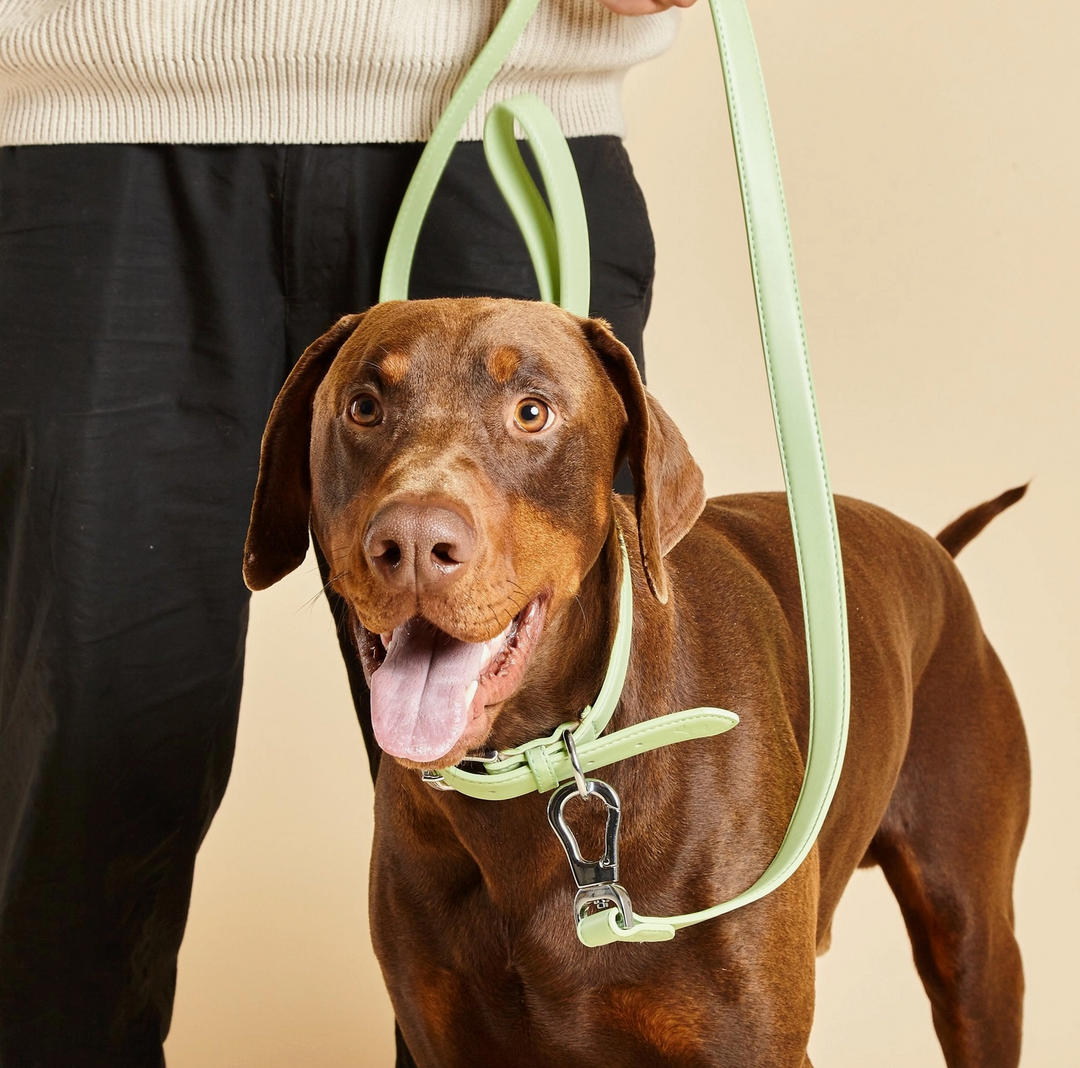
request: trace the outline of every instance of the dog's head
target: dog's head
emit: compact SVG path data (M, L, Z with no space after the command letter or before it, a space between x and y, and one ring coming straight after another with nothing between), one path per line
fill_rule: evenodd
M537 647L571 605L610 534L614 518L612 479L625 454L634 476L639 555L654 597L667 601L664 555L691 528L705 503L701 475L677 429L643 387L631 355L602 321L580 319L549 305L504 299L391 302L343 319L306 350L282 389L267 424L244 561L244 577L253 591L269 586L299 565L307 551L309 523L330 565L332 585L354 612L354 635L372 690L372 719L377 740L386 752L414 766L446 766L483 745L503 703L519 689Z

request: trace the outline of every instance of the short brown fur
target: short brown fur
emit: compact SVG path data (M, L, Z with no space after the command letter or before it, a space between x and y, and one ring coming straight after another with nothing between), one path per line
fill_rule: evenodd
M488 356L485 362L494 380L500 384L508 382L521 363L521 356L519 352L510 346L498 346Z
M785 502L779 494L750 494L704 501L701 476L676 428L642 386L629 355L601 322L581 320L545 305L489 300L390 303L343 322L313 346L283 391L269 425L244 566L248 583L261 589L294 567L309 520L331 565L331 582L369 632L396 626L415 612L466 641L489 640L533 597L548 598L543 632L516 693L485 712L484 743L503 748L547 733L596 697L612 640L620 570L617 527L633 542L634 636L631 664L613 729L679 708L713 704L739 713L740 725L719 739L685 743L623 761L602 773L624 798L623 881L643 914L696 911L753 884L778 847L798 794L807 739L807 678L800 597ZM431 790L403 763L384 758L378 773L370 903L373 939L403 1033L421 1068L520 1066L803 1066L812 1017L815 951L825 948L835 906L857 865L880 864L900 904L949 1068L1013 1068L1018 1062L1023 981L1012 921L1011 883L1028 807L1029 761L1017 703L948 550L924 533L869 503L837 498L851 628L852 718L848 752L834 804L811 854L787 884L749 907L682 932L671 943L583 948L573 934L570 873L537 794L497 804ZM384 586L361 550L365 530L379 509L395 501L454 511L474 534L475 552L444 591L409 594ZM549 430L531 437L513 430L513 404L523 396L540 397L559 413ZM371 434L350 424L345 410L358 389L378 391L387 418ZM1004 497L947 528L953 552L1006 505ZM385 348L408 354L409 376L396 383L374 377L371 355ZM613 497L607 488L625 454L636 479L635 499ZM585 811L581 837L597 834L596 814Z
M407 353L399 351L389 351L379 362L380 373L384 381L389 385L399 385L404 379L409 369L409 359Z

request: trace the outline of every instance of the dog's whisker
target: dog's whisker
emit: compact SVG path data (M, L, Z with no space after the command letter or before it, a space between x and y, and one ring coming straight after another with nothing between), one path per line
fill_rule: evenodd
M586 627L588 626L588 619L580 595L576 594L575 595L574 599L581 613L582 619Z
M499 610L489 604L488 609L494 621L495 625L500 631L504 630L512 624L516 614L509 608L505 607ZM502 625L501 618L501 612L505 612L507 617L506 625Z
M303 611L312 609L317 601L328 594L331 590L332 584L337 581L348 578L352 576L352 571L348 569L330 575L325 581L321 583L319 589L296 609L297 614Z

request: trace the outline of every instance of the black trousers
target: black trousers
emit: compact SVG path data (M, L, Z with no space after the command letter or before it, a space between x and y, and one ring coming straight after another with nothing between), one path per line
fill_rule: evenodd
M374 304L383 254L400 199L421 150L419 145L303 146L72 145L0 149L0 908L0 1068L159 1068L163 1059L196 851L223 796L233 752L249 605L239 569L262 429L277 389L305 346L341 315ZM538 296L523 242L486 171L479 144L456 149L420 240L411 296ZM651 293L653 248L645 207L620 141L599 136L571 142L585 194L593 252L593 305L638 356ZM375 768L362 676L344 639L360 721Z

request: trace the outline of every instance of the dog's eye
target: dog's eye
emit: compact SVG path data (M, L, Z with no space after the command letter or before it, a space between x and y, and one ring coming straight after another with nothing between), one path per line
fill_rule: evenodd
M554 418L554 411L543 401L536 398L527 398L518 402L514 415L514 421L519 428L528 433L536 433L545 429L550 426Z
M356 424L366 427L374 426L382 421L383 413L382 407L378 399L373 394L360 394L351 400L348 410L348 416Z

